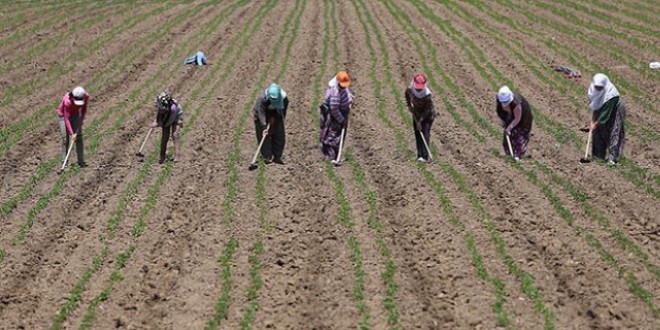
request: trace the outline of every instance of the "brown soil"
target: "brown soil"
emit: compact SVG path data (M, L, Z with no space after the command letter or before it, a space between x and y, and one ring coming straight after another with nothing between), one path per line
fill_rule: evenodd
M64 189L40 209L39 200L54 189L59 178L54 171L36 183L34 191L1 221L0 232L0 329L49 329L81 279L86 284L60 328L80 329L90 309L96 313L89 329L202 329L215 317L225 284L231 288L217 329L243 328L255 277L260 280L252 329L356 329L366 321L370 329L503 329L496 321L497 288L478 272L478 263L494 281L501 281L505 300L502 306L515 329L538 329L548 325L523 280L528 273L556 329L657 329L660 321L651 310L659 304L660 278L651 270L660 263L660 242L657 200L617 172L596 164L579 164L580 151L572 145L558 145L550 133L535 126L529 152L533 158L521 161L523 171L534 171L544 189L490 149L501 150L501 140L479 126L433 65L435 60L479 116L497 126L492 102L495 91L470 62L465 51L411 3L394 2L437 50L437 58L420 58L415 45L387 8L392 1L364 0L366 12L356 0L334 1L335 16L326 16L331 1L306 1L296 33L290 32L303 1L281 1L262 19L255 17L272 2L257 1L242 5L237 0L204 7L150 46L129 65L127 72L105 72L108 82L93 93L87 124L111 111L113 115L87 138L104 132L122 115L130 114L112 134L101 136L98 154L88 157L89 167L63 181ZM454 12L462 8L509 41L518 40L543 63L569 61L543 46L543 38L528 38L466 3L449 4L426 2L432 13L443 19L482 50L491 65L512 81L533 105L564 126L577 130L589 116L515 59L512 52ZM361 166L367 188L375 194L375 216L383 227L374 226L367 197L348 160L332 171L341 183L352 229L336 221L343 205L319 153L313 104L322 98L327 82L337 70L349 70L355 99L347 142L350 156ZM180 4L127 30L79 63L76 69L45 88L0 110L1 129L22 121L62 96L66 90L97 73L129 47L135 47L157 27L176 19L192 5ZM251 109L255 95L277 78L291 100L287 121L286 165L266 165L264 187L265 221L261 224L256 171L247 171L256 145ZM161 84L183 103L187 130L181 155L152 202L153 190L166 167L135 156L153 116L150 90ZM397 112L397 98L425 63L433 70L426 73L446 91L433 90L437 113L430 140L438 147L438 159L421 169L397 147L396 131L403 131L407 149L415 152L413 132ZM40 164L59 155L59 136L54 121L31 130L0 159L0 202L13 198L23 189ZM571 194L532 164L537 161L590 197L590 206L648 257L643 260L618 242L609 230L594 220ZM629 136L628 157L658 174L657 146ZM113 16L121 7L96 12L106 20L80 39L82 45L121 25L128 14ZM171 66L174 52L220 14L238 7L197 46L188 45ZM397 267L393 275L396 322L390 324L385 301L390 294L384 276L388 259ZM592 47L566 37L566 44L605 65L612 65ZM482 143L456 122L446 109L444 99L486 140ZM639 83L646 96L653 97L652 79L622 69L621 76ZM14 69L3 88L22 82L21 76L40 77L38 69L26 67ZM69 51L64 43L38 58L46 66L59 62ZM204 67L182 66L183 59L198 50L206 52L210 64ZM254 23L260 24L239 58L231 59L241 47L244 25ZM628 117L640 126L647 115L649 129L659 130L658 116L646 111ZM231 241L238 242L229 264L231 282L227 284L221 259ZM11 244L36 208L40 210L22 243ZM631 276L652 296L645 302L628 289ZM41 41L33 37L6 55L16 58ZM530 18L520 17L536 33L549 36L553 31ZM135 249L117 273L122 279L112 282L119 254ZM259 271L253 272L254 245L263 244ZM152 153L162 131L156 128L144 150ZM85 275L105 248L108 254L98 270ZM368 11L383 39L384 51L365 16ZM144 167L151 169L133 194L130 189ZM238 163L233 163L233 136L239 128ZM141 236L130 233L140 218L147 223ZM66 33L69 25L56 24L48 36ZM106 225L121 211L114 237ZM156 3L142 5L133 14L145 13L160 6ZM359 272L356 268L353 240L360 244ZM379 105L383 105L392 128L379 118ZM226 184L235 172L235 196ZM167 69L158 81L149 81L165 65ZM285 28L289 28L279 48L273 48ZM12 24L13 29L27 28L35 22ZM544 193L550 189L559 200L553 203ZM452 167L464 181L457 181L447 169ZM473 240L479 259L474 259L469 241ZM338 39L335 45L332 19L336 21ZM612 47L623 49L628 45L613 40ZM547 18L560 20L546 11L537 12ZM396 86L391 90L386 65ZM474 206L473 195L488 216ZM323 54L324 36L329 42L327 53ZM287 43L295 35L295 41L287 53ZM234 211L231 218L226 214L226 204ZM106 299L94 300L109 289ZM604 255L617 260L614 267ZM313 88L319 78L319 95ZM28 109L13 116L14 109Z

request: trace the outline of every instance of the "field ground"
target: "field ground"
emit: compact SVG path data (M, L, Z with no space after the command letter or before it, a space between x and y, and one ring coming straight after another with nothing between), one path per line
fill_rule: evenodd
M308 0L111 1L3 2L0 36L0 329L660 329L660 202L660 112L658 108L660 72L647 69L660 53L659 11L647 0L528 1ZM628 103L626 157L616 168L601 163L579 164L590 118L585 91L592 75L606 72ZM340 168L321 161L318 145L318 108L328 80L340 69L350 72L355 100L347 141L346 160ZM276 80L290 97L284 165L260 165L257 171L246 170L256 147L251 108L258 93ZM88 168L74 166L58 177L59 141L55 111L65 91L83 84L92 96L84 133ZM535 110L529 157L516 164L503 156L500 130L494 108L495 92L504 83L527 98ZM153 98L165 89L181 102L185 113L182 153L177 163L157 164L160 130L151 135L144 160L135 156L153 116ZM438 112L431 138L435 161L426 165L415 162L411 122L403 101L403 90L418 71L427 74ZM584 77L574 82L553 71L549 65L563 65L579 69ZM200 49L208 56L207 67L183 66L183 60Z

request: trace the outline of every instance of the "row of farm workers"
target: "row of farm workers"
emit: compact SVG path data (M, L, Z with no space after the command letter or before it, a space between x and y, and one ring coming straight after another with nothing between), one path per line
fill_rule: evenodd
M587 146L587 155L591 146L591 155L615 165L623 150L625 139L624 123L626 107L617 89L606 75L598 73L594 76L588 90L589 105L593 113ZM290 100L280 85L272 83L258 96L253 109L253 115L258 148L250 168L256 168L256 156L260 153L265 163L285 164L283 158L286 138L285 121ZM340 71L329 81L324 101L319 108L320 116L320 150L324 158L335 164L341 164L341 153L347 133L353 97L349 89L352 80L346 71ZM533 119L530 105L523 96L510 90L506 85L499 89L496 99L496 111L503 129L502 145L505 153L518 161L525 155L529 142ZM85 167L82 129L87 111L90 96L81 86L65 94L58 109L59 127L61 136L62 170L65 167L74 143L76 147L77 162L80 167ZM427 84L427 77L422 74L416 74L405 91L405 101L413 119L413 130L416 142L418 162L428 162L432 157L429 148L431 128L436 114L433 102L433 95ZM151 131L158 126L162 128L159 163L176 160L179 155L179 136L184 124L183 110L178 101L165 91L155 98L155 118L138 154L140 154ZM167 157L167 147L170 137L173 141L173 157Z

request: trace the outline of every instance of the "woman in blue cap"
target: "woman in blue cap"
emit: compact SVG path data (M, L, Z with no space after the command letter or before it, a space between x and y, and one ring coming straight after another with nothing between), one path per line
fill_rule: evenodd
M286 92L277 83L272 83L265 91L258 96L254 106L253 111L257 141L261 142L262 137L265 137L261 150L261 154L266 164L273 162L280 164L284 164L282 157L285 144L285 128L284 123L289 102Z

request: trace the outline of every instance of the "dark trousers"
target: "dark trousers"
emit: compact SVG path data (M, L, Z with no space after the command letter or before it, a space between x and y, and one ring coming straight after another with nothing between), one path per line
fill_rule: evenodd
M285 128L283 118L278 115L274 116L274 123L269 127L269 132L264 141L261 150L261 155L265 160L280 159L282 158L283 152L285 145ZM258 120L255 123L257 142L261 142L263 130L267 127L261 125ZM268 115L267 121L272 118Z
M84 146L82 129L79 127L80 123L80 116L70 117L69 120L73 130L77 132L75 144L76 144L76 152L79 165L84 163ZM70 136L66 127L65 121L63 117L58 116L58 120L60 133L61 137L61 162L63 163L65 158L68 151L68 147L70 142Z
M425 119L421 121L421 126L422 132L418 131L415 122L413 122L413 127L415 135L417 152L417 158L421 157L427 160L429 159L429 155L420 134L423 134L426 141L430 149L430 133L431 127L433 123L433 119Z
M620 155L622 154L625 143L625 131L624 124L626 113L626 104L622 101L616 109L613 109L609 119L606 123L600 125L594 130L592 138L592 153L594 157L605 160L607 156L607 160L617 162ZM607 154L608 150L609 152L609 157Z
M178 143L179 135L182 127L175 122L175 123L168 127L163 127L162 132L160 150L160 157L161 161L165 159L167 150L167 146L171 134L174 143Z

